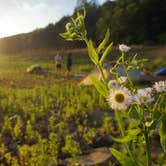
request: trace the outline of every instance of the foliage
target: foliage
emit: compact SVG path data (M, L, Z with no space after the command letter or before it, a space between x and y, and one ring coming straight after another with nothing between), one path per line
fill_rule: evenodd
M74 40L81 40L85 42L87 46L90 59L98 68L102 77L102 81L92 76L92 81L94 85L100 94L106 98L112 110L114 110L115 117L120 133L120 138L116 138L112 136L113 141L121 144L120 149L117 150L113 148L110 149L112 153L119 162L122 165L126 166L130 164L134 166L135 165L143 165L142 161L139 160L136 155L136 150L139 145L140 147L140 142L137 142L137 140L141 139L145 141L146 165L148 166L152 166L151 153L151 142L153 134L155 129L157 130L157 124L160 124L160 130L158 131L160 135L160 142L165 153L166 136L165 123L165 107L159 110L158 111L157 107L161 107L162 103L164 103L163 96L165 96L166 88L166 81L157 82L151 87L140 89L137 88L132 81L129 75L130 68L131 69L141 68L143 63L143 62L147 61L145 59L137 60L137 54L131 58L126 59L126 54L131 48L123 44L119 45L119 49L121 52L121 56L117 60L115 65L110 70L111 74L115 75L116 80L107 80L104 74L103 70L104 68L103 63L105 58L111 50L112 43L108 44L109 36L109 31L107 31L105 37L96 49L93 44L93 43L85 34L86 29L78 29L76 24L71 27L75 33L75 38L70 38L70 35L73 33L68 29L66 27L66 32L60 35L67 40L69 39ZM116 69L118 65L122 66L126 75L125 79L120 76ZM102 53L101 58L98 56L102 47L104 50ZM80 24L85 28L83 19L82 22L78 24L78 28ZM126 119L130 123L128 124L125 123ZM122 1L118 2L123 6ZM67 32L69 36L64 36ZM72 19L72 21L78 19L76 18ZM81 17L85 19L85 15ZM78 15L81 16L80 12Z
M75 156L82 153L86 149L95 144L95 140L98 139L98 128L100 128L102 124L94 123L88 118L92 115L94 110L99 109L103 110L108 108L102 97L97 95L97 93L95 89L91 87L81 87L73 85L68 85L60 86L56 85L49 87L37 87L33 89L22 89L0 88L0 135L0 162L9 165L34 165L35 162L39 165L45 163L45 165L57 165L58 159L62 159L65 157Z
M166 10L165 8L166 4L165 0L136 0L119 0L115 1L107 1L100 6L96 5L92 3L85 3L85 7L87 12L87 16L85 19L85 24L87 28L88 37L93 39L97 44L101 41L107 29L111 29L111 36L112 40L116 43L120 43L122 42L135 44L150 43L165 43L165 31L166 27L165 24ZM85 47L85 45L81 42L68 43L61 39L59 35L60 32L65 30L65 24L69 21L69 16L67 16L62 18L59 22L50 24L44 28L37 29L32 32L25 34L21 34L10 37L7 37L3 39L0 39L0 53L16 53L24 51L45 48L45 49L52 48L57 49ZM72 16L73 18L76 14L76 9Z

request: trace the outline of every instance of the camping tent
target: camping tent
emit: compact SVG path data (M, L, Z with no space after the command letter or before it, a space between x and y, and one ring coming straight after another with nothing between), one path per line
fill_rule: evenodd
M132 69L128 72L129 74L129 76L133 82L144 82L148 81L148 79L146 75L143 71L136 69ZM100 79L102 78L100 73L98 69L97 68L96 66L95 69L80 82L81 85L92 85L91 76L93 76L97 78L98 80L102 80ZM103 71L105 76L108 80L113 79L115 79L115 76L114 75L110 73L110 69L113 67L111 65L107 65L107 66ZM116 68L116 70L120 77L121 76L126 76L126 73L123 66L122 65L118 65Z

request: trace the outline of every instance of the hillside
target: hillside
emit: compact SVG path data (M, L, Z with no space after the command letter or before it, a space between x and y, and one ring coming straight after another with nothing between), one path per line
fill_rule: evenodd
M166 43L166 26L165 22L166 12L166 0L157 1L159 0L129 0L131 1L123 0L118 0L116 1L106 1L103 5L99 6L93 3L85 3L87 13L86 20L86 26L89 32L88 36L94 40L97 43L102 39L108 27L111 31L111 40L115 43L140 44L161 44ZM46 28L37 29L32 32L13 36L0 39L0 54L10 54L28 51L38 49L57 49L80 48L85 46L82 43L74 42L75 43L65 42L58 34L65 31L65 24L69 21L70 16L65 16L58 22L53 24L49 24Z
M42 48L50 48L54 47L58 48L60 45L64 45L65 43L65 42L58 34L62 31L64 31L64 28L66 23L69 18L67 17L63 17L58 23L54 24L49 24L47 27L35 30L35 31L28 33L21 34L9 37L3 38L0 41L0 52L3 53L15 53L20 52L24 50L28 50Z

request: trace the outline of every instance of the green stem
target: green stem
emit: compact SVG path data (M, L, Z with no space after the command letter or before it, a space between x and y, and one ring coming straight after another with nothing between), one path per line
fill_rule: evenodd
M126 75L129 81L129 83L133 89L134 85L133 82L132 82L127 70L125 64L125 55L123 51L122 54L122 64L124 68Z
M145 120L146 122L144 115L144 111L143 107L139 106L137 106L137 109L136 107L138 113L141 115L141 119L140 119L142 123L141 122L142 126L144 126L143 134L145 139L146 149L146 164L147 166L151 166L152 162L151 164L151 156L150 141L149 130L145 125Z
M123 57L125 57L125 53L123 51L122 54L122 64L126 63L125 62L125 58Z
M107 83L106 78L103 71L102 67L99 63L97 66L101 74L103 80L106 85Z
M159 103L162 96L161 94L160 94L155 103L153 109L153 111L155 111Z
M83 39L85 42L87 46L88 49L88 40L86 36L84 37L83 38Z
M126 135L125 134L124 131L124 129L122 121L120 114L120 112L115 110L115 114L118 125L119 128L122 136Z
M115 111L115 114L118 125L119 128L122 136L123 138L125 135L125 133L123 124L120 112L119 111ZM133 156L133 155L129 148L127 143L124 143L124 147L130 156L133 160L133 162L134 160L136 164L137 163L134 157Z
M99 70L102 77L102 79L104 82L107 87L107 83L106 78L103 71L102 64L101 66L98 62L97 66ZM85 36L83 40L85 41L85 42L88 48L88 40Z
M151 153L150 144L150 140L148 132L148 130L149 129L145 128L144 134L146 145L146 158L147 166L151 166Z
M164 152L164 153L160 162L159 161L159 166L163 166L166 159L166 152Z

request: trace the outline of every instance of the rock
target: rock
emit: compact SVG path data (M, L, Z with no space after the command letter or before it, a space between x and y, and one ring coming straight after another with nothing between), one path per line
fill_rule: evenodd
M111 160L112 156L112 155L107 147L100 147L102 148L97 148L93 150L90 154L79 156L75 158L69 158L64 160L60 162L60 165L74 166L78 166L78 165L82 166L86 166L89 165L87 166L102 164L102 165L107 163Z
M102 139L103 143L111 145L109 144L113 144L113 143L112 139L110 135L104 135Z
M36 74L43 74L44 72L40 65L36 64L35 65L31 65L31 66L27 68L27 73Z

